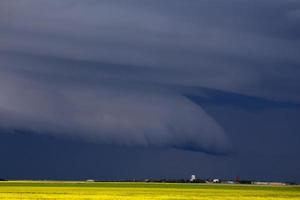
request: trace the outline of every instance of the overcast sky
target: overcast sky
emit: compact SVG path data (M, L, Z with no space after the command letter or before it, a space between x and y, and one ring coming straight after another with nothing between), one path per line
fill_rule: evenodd
M204 177L214 177L232 178L239 176L250 179L299 181L300 177L300 134L300 2L296 0L253 1L167 0L163 1L119 0L11 0L0 2L0 154L7 162L0 166L0 177L11 178L50 178L59 179L104 178L185 177L192 173ZM17 171L16 164L25 162L23 171ZM124 169L118 171L115 166L123 165ZM70 171L70 166L78 166Z

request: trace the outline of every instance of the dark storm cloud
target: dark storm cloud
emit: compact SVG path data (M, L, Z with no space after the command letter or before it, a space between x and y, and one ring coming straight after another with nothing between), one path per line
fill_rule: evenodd
M60 134L80 137L92 142L114 144L125 146L151 146L184 148L188 146L194 150L218 154L230 151L230 143L222 128L196 104L171 89L161 89L154 86L140 85L122 84L122 78L115 80L109 76L109 80L95 76L88 72L80 71L82 67L92 67L90 62L84 62L85 65L74 66L70 69L65 69L64 64L73 62L56 59L47 58L46 68L35 69L43 62L31 62L27 69L12 68L2 71L0 78L0 89L2 93L0 100L0 108L1 127L7 130L27 130L40 133ZM52 66L55 62L59 69L54 66L50 71L47 65ZM104 68L100 72L107 73L112 72ZM67 72L76 69L80 72ZM111 67L118 67L113 65L107 65Z
M294 87L287 92L291 82L295 84L300 74L299 69L300 60L298 54L300 44L298 40L299 22L297 15L299 8L297 1L228 1L224 2L216 1L191 1L187 2L179 1L154 1L150 2L130 1L47 1L39 2L30 0L25 2L17 1L1 2L1 49L24 51L35 54L60 56L79 59L132 65L177 71L181 76L170 77L166 80L162 77L160 81L190 85L198 85L272 98L299 100L299 89ZM273 88L269 87L279 79L282 84Z
M14 0L0 2L0 80L1 84L0 113L2 125L9 129L18 128L44 132L74 134L91 139L95 138L106 143L186 147L213 152L224 152L231 146L221 126L199 106L184 96L183 87L191 93L202 96L206 94L193 90L198 87L206 87L266 98L272 100L300 101L300 87L298 80L300 76L299 39L299 15L300 3L292 0L260 1L138 1L134 0L118 1L69 0L59 1Z

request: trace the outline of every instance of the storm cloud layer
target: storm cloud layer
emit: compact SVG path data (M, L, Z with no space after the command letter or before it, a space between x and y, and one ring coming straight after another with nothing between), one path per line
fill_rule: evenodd
M265 98L271 100L300 102L300 66L299 17L300 3L294 0L256 1L183 1L179 0L153 1L127 0L123 1L69 0L47 0L43 1L31 0L0 1L0 125L7 130L24 129L36 132L77 136L93 141L111 144L147 146L163 146L193 149L213 153L223 153L230 150L230 142L221 126L197 104L185 97L186 93L210 98L200 88L209 88Z
M46 84L8 74L0 75L0 89L2 92L0 100L0 114L2 127L9 129L28 130L39 133L68 134L72 136L77 135L91 141L97 141L110 144L145 146L167 146L183 148L189 148L195 150L222 153L227 151L229 143L221 127L198 106L184 97L177 94L163 94L123 88L108 86L99 86L95 88L79 86L75 87L70 87L61 85L53 87L49 84Z

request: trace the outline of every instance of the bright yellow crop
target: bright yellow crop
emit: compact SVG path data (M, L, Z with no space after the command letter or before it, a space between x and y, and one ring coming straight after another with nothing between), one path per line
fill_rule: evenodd
M0 200L68 200L151 200L230 200L228 199L234 200L238 199L245 200L263 200L267 199L282 200L287 200L300 199L300 187L270 187L258 186L223 185L189 184L158 184L136 183L92 183L68 182L6 182L0 184Z

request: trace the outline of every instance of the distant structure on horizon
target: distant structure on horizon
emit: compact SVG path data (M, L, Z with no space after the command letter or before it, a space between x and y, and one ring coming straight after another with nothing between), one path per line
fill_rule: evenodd
M196 179L196 175L191 175L190 182L194 182Z
M213 179L213 181L211 182L216 183L220 183L220 179Z

